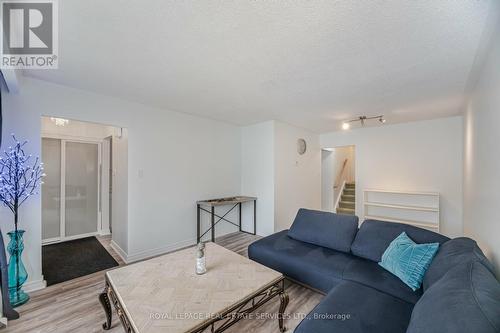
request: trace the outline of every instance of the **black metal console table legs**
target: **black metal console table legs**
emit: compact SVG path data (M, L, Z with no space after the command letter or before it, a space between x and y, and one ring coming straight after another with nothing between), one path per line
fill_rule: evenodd
M203 204L197 203L197 243L209 232L211 232L211 241L215 243L215 227L220 221L224 221L229 223L237 227L239 231L254 235L256 234L256 200L250 200L254 202L253 203L253 232L249 232L242 229L242 202L233 203L232 207L228 210L221 216L215 213L215 207L217 207L213 205L209 206L210 210L204 207L203 208ZM211 218L210 223L210 228L203 232L202 233L201 218L201 213L204 212L209 213ZM236 208L238 206L238 215L239 219L238 223L234 223L226 218L227 215ZM216 222L216 217L218 219Z

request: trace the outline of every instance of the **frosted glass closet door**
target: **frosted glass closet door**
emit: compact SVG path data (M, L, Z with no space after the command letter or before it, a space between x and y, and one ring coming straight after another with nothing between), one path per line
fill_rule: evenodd
M70 142L66 142L65 175L65 233L66 237L90 233L97 232L98 208L98 144Z
M57 238L60 238L60 228L61 224L60 220L61 216L60 212L61 204L61 140L44 138L42 141L42 160L44 163L44 171L46 175L42 187L42 240Z

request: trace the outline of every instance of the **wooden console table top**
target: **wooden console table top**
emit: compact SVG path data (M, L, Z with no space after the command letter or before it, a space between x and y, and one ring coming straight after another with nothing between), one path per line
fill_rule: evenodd
M258 199L256 197L242 196L233 196L235 197L230 197L213 199L197 201L197 204L211 207L212 206L218 206L234 204L252 201L254 201Z
M212 316L222 314L233 306L245 301L284 279L282 274L213 243L206 243L207 272L203 275L195 275L196 247L193 247L106 272L106 278L110 291L119 303L120 311L130 326L132 332L150 333L163 332L201 332Z

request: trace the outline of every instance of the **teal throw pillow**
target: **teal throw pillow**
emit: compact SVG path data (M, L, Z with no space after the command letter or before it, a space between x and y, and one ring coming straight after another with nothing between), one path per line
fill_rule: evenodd
M382 259L379 265L398 277L414 291L420 288L425 274L429 266L439 247L439 243L416 244L413 240L409 238L404 231L398 237L393 240L383 254Z

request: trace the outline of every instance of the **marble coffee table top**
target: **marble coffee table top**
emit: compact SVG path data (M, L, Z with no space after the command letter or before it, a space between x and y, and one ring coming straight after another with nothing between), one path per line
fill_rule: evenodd
M108 282L116 295L126 315L135 331L141 333L172 332L190 332L199 327L213 316L217 315L262 289L282 279L282 274L213 243L206 243L206 254L207 272L203 275L196 275L195 271L196 253L196 247L190 248L112 270L106 273Z

